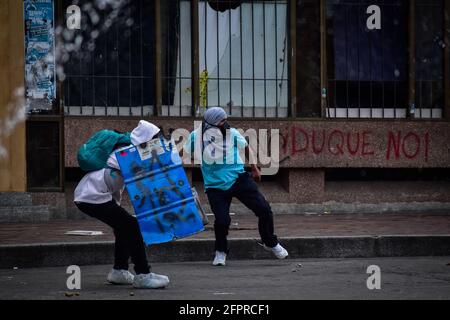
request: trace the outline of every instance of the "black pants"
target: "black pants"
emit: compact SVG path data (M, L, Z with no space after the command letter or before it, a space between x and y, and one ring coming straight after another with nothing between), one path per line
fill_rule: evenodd
M115 256L114 269L121 270L128 270L130 256L133 263L136 274L146 274L150 272L150 267L147 260L145 247L138 223L136 218L132 216L123 208L118 205L115 201L101 204L76 203L77 207L84 213L105 223L113 228L115 236Z
M275 247L278 243L277 237L274 233L273 213L269 204L263 195L259 191L256 183L254 182L249 173L242 173L230 190L225 191L217 189L208 189L206 191L211 208L215 216L214 228L216 241L215 246L216 251L228 253L229 251L227 241L227 237L231 220L229 212L232 199L234 196L239 200L248 208L253 211L258 218L258 227L262 242L269 247Z

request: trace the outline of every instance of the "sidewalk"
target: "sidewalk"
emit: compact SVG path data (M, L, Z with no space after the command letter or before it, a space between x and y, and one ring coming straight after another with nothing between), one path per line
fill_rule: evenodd
M372 214L296 215L275 215L276 233L289 250L292 257L317 258L327 257L331 258L393 256L435 256L450 255L450 212L436 213ZM58 265L110 263L114 247L113 242L114 238L112 230L107 226L94 220L61 220L35 224L16 224L10 223L0 224L0 268L8 268L13 265L27 266L54 266ZM213 216L209 216L210 222L205 231L192 237L149 248L151 261L186 261L209 260L214 248ZM232 253L229 258L268 258L267 254L255 243L259 238L257 226L257 219L254 215L233 215L229 236ZM75 230L102 231L105 235L97 236L69 236L64 233Z
M333 237L366 236L409 235L450 235L450 211L449 213L397 214L371 214L315 215L311 216L299 215L278 215L274 217L276 232L279 237ZM0 225L0 245L50 243L101 242L114 240L113 232L108 226L95 220L60 220L43 223L31 224L4 223ZM257 220L255 216L246 214L242 215L237 214L232 217L229 239L258 238ZM214 217L208 216L210 222L205 231L187 239L214 239L213 227ZM71 236L65 235L66 232L76 230L101 231L105 234L101 236Z

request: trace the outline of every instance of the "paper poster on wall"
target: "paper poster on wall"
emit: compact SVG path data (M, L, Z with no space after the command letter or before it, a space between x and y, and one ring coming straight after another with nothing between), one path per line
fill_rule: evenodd
M56 97L55 74L55 53L54 20L54 7L53 0L24 0L25 41L25 70L26 96L29 110L28 112L51 110L53 102Z

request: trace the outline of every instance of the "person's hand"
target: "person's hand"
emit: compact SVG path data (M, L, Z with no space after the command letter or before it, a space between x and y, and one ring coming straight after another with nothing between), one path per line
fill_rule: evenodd
M261 172L257 166L252 166L252 178L257 182L261 182L262 176L261 177Z

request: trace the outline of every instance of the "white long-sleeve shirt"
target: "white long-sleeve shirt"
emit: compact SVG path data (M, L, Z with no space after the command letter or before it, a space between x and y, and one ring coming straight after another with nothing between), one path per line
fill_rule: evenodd
M112 170L108 168L88 173L83 178L76 187L74 194L74 202L81 202L93 204L103 204L115 200L119 206L122 198L122 194L125 188L124 182L117 159L114 153L128 147L126 147L114 151L109 157L107 163L108 166L117 170ZM145 142L149 141L159 133L160 129L153 124L143 120L141 120L138 126L130 134L131 142L135 145L139 145Z
M107 168L87 173L79 183L76 188L74 194L74 202L81 202L93 204L101 204L109 202L113 200L119 205L121 204L122 194L125 188L124 182L120 172L120 169L114 151L110 156L107 163L109 167L116 169L114 170Z

